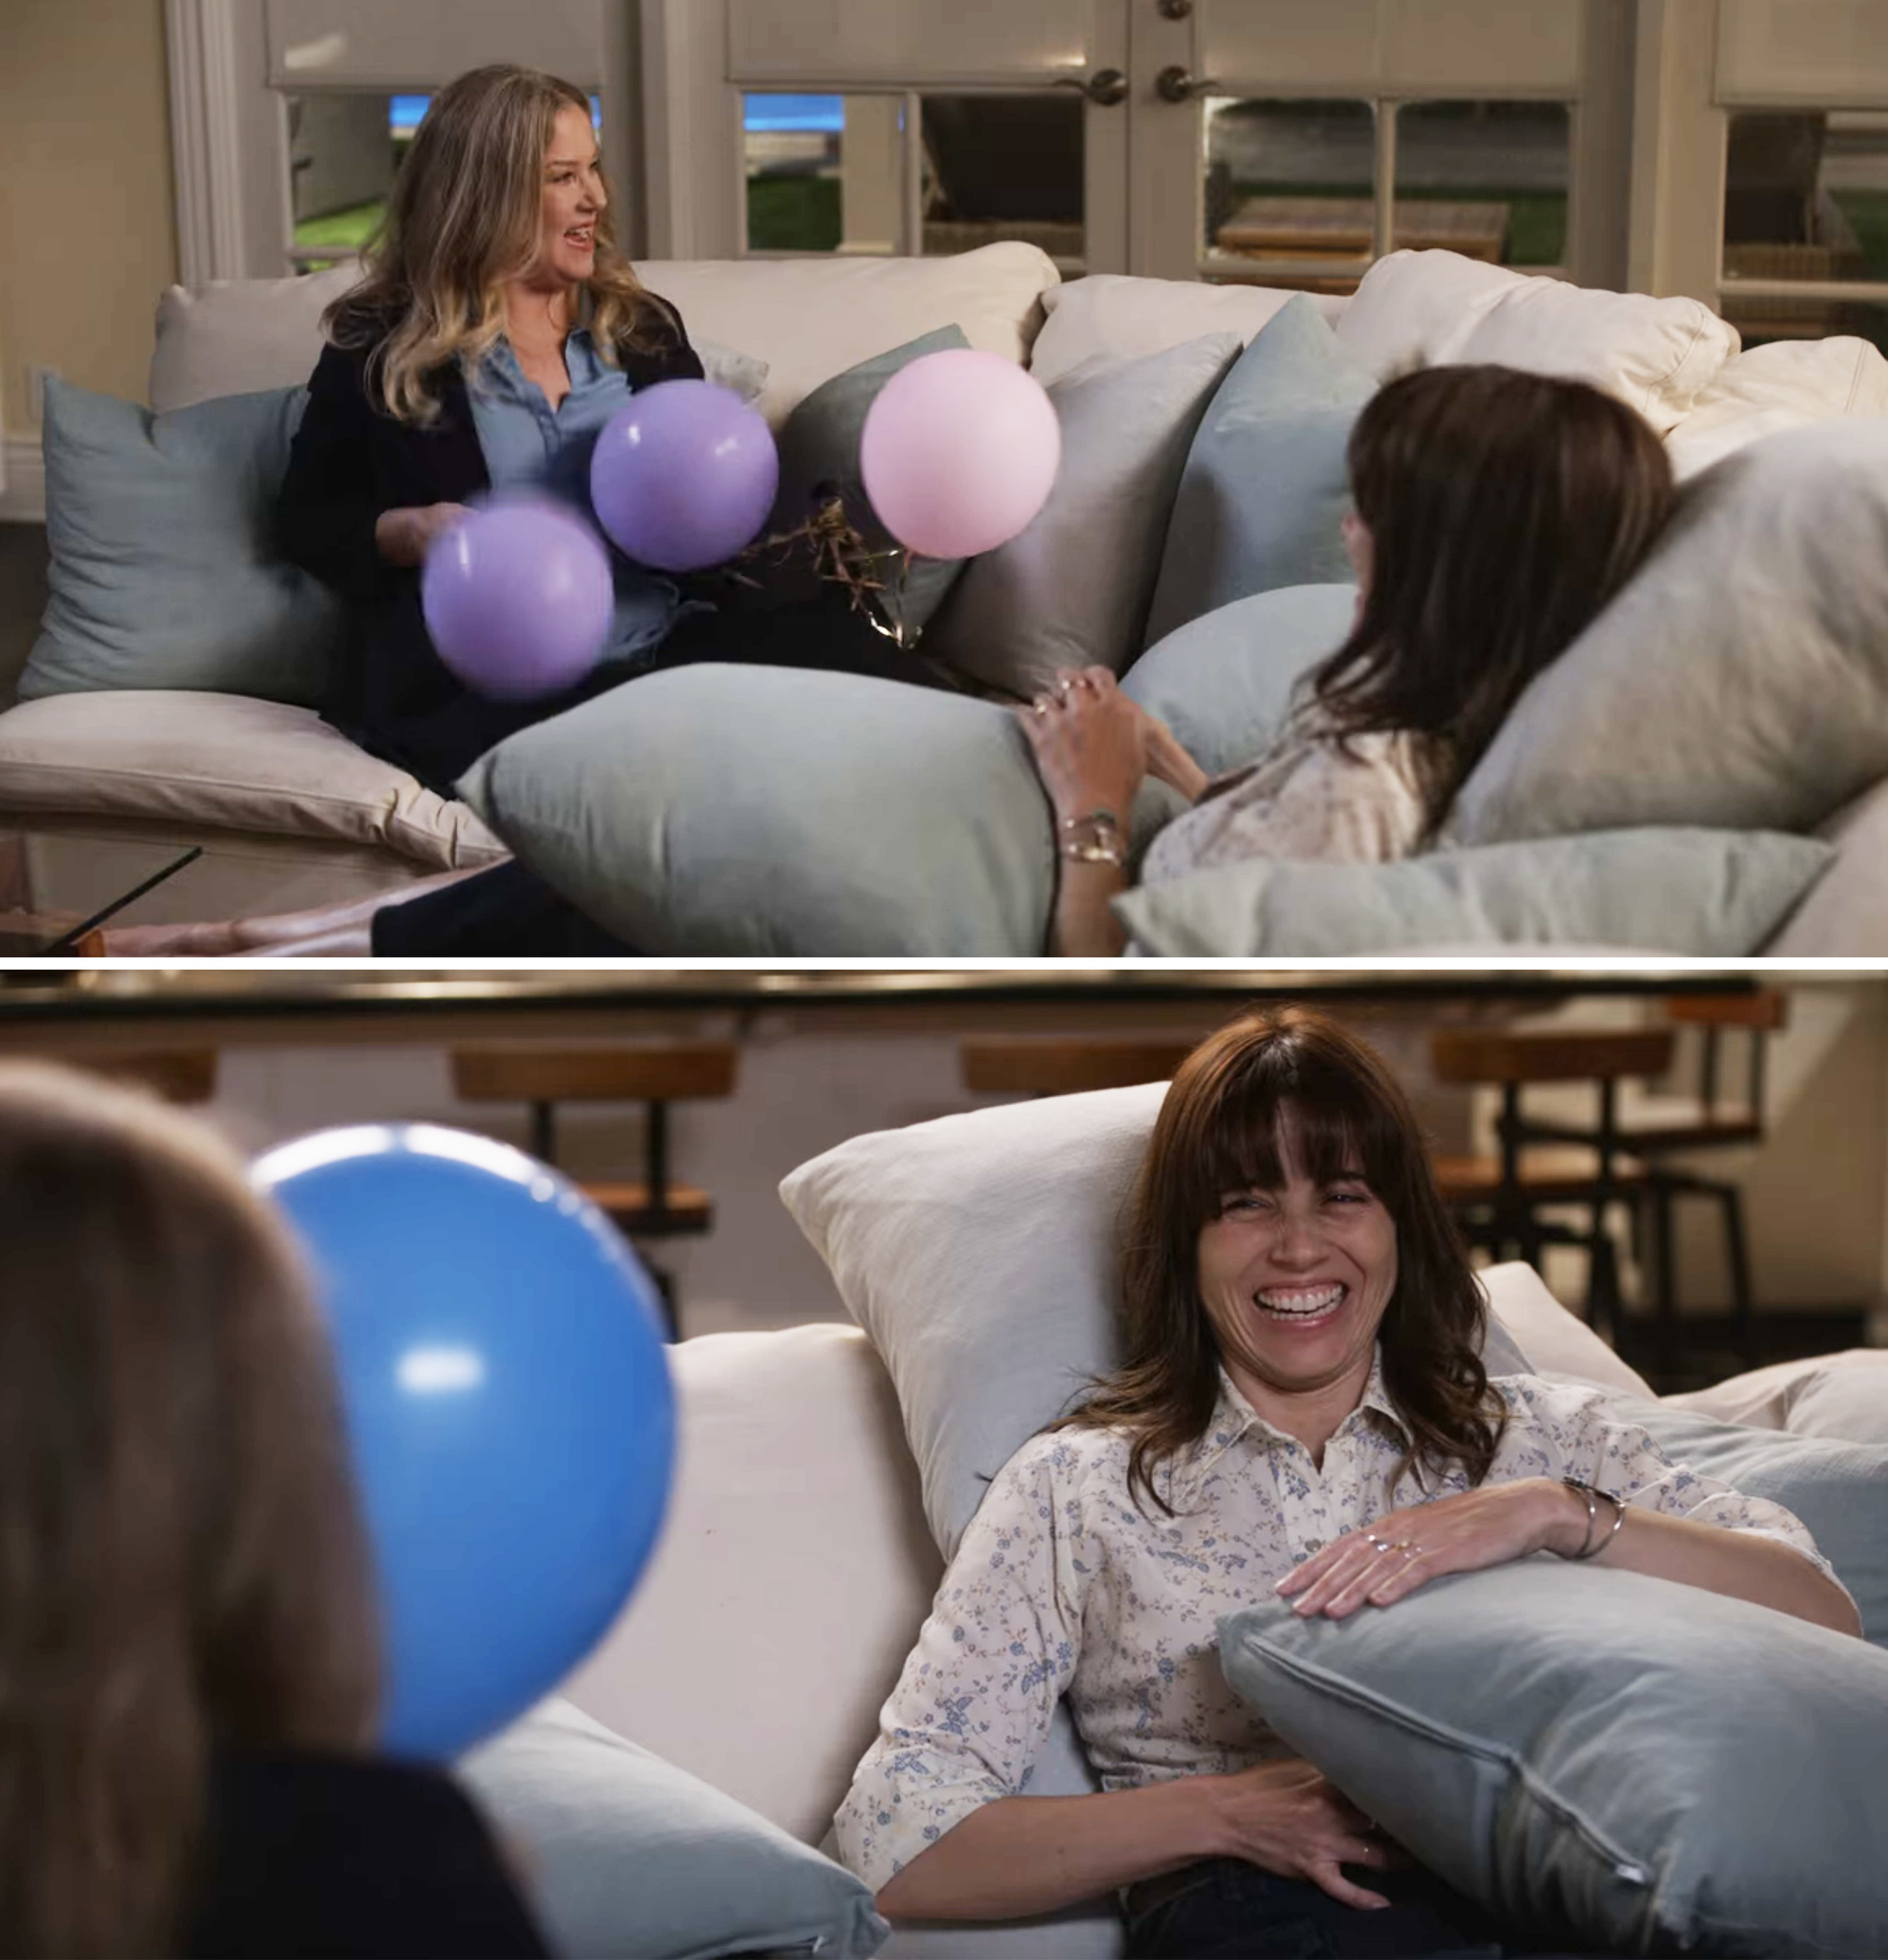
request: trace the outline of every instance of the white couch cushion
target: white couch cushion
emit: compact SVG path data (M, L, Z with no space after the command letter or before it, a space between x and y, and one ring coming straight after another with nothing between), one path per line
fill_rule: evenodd
M1838 336L1817 341L1774 342L1740 353L1726 363L1667 439L1674 468L1680 479L1695 475L1729 453L1767 434L1840 416L1888 416L1888 361L1874 345L1858 337Z
M1629 402L1663 435L1676 426L1741 343L1737 331L1699 301L1591 291L1548 277L1530 277L1444 251L1392 253L1371 267L1336 325L1338 335L1383 380L1416 365L1488 362L1590 381Z
M1702 1389L1664 1398L1665 1403L1724 1421L1807 1436L1888 1445L1888 1350L1855 1349L1833 1355L1803 1358L1756 1370Z
M846 369L939 326L957 323L971 345L1021 362L1040 323L1040 298L1060 278L1052 261L1036 247L1011 240L948 257L648 261L637 268L648 287L679 308L693 342L716 342L766 361L769 371L759 406L775 426L811 389ZM307 380L321 351L320 313L358 276L352 263L301 278L214 283L191 290L174 285L160 299L150 385L152 406L160 413L217 395L296 384Z
M307 708L236 695L178 690L124 689L62 695L23 703L0 715L0 812L129 817L268 835L320 837L380 846L428 867L446 869L498 862L507 853L466 804L441 798L405 772L368 755Z
M928 1610L942 1566L925 1526L889 1379L864 1336L852 1328L812 1324L778 1332L699 1336L671 1350L680 1449L669 1514L654 1558L631 1602L602 1643L559 1691L607 1726L718 1787L810 1844L821 1840L877 1728L877 1717Z
M1092 273L1071 283L1051 287L1042 296L1047 318L1030 352L1030 371L1045 387L1093 361L1114 364L1146 357L1209 334L1233 332L1246 345L1295 294L1288 290ZM1336 322L1347 306L1344 298L1313 295L1313 301L1329 322Z
M971 345L1021 363L1027 357L1042 320L1042 300L1060 278L1052 259L1035 246L1009 240L951 256L651 262L638 268L649 286L679 307L692 338L723 341L767 361L769 371L760 406L776 427L798 402L822 383L864 361L943 326L958 325Z

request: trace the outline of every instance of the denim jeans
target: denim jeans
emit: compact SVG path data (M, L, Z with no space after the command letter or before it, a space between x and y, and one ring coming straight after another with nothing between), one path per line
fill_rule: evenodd
M1219 1857L1128 1888L1124 1896L1127 1960L1380 1960L1396 1956L1437 1955L1439 1960L1503 1960L1499 1934L1479 1908L1419 1867L1387 1873L1355 1870L1347 1875L1393 1901L1389 1908L1367 1911L1345 1906L1311 1882L1280 1877L1241 1860Z

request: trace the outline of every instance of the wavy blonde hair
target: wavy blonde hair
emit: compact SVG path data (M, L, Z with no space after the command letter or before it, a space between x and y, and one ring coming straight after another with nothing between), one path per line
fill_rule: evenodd
M324 312L322 326L338 346L371 348L367 382L387 413L400 421L430 426L439 412L430 381L435 370L452 361L476 368L505 327L504 283L525 272L538 249L543 167L559 111L570 105L591 116L589 97L573 84L535 69L499 63L460 75L432 100L395 178L381 225L366 248L365 278ZM609 202L597 219L593 273L582 285L581 308L603 359L615 363L624 348L647 352L674 329L669 310L642 286L617 243L613 223L613 192L604 179Z
M0 1952L62 1957L170 1954L182 1946L202 1863L211 1757L216 1745L326 1752L364 1748L371 1740L380 1669L369 1553L350 1471L326 1338L286 1228L248 1188L242 1163L209 1132L139 1094L43 1064L0 1065L0 1232L8 1268L0 1300Z

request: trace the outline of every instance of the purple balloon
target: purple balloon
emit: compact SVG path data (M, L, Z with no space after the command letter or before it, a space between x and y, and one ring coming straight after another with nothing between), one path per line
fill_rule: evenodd
M559 692L580 680L595 666L607 641L614 612L613 581L606 548L586 523L573 513L540 503L514 501L477 510L437 539L427 555L421 580L425 622L442 662L473 692L500 699L528 699Z
M778 458L772 434L763 416L731 390L702 380L660 382L637 393L602 431L592 455L591 481L593 504L601 526L625 553L641 565L670 571L693 571L726 562L753 539L764 526L778 488Z

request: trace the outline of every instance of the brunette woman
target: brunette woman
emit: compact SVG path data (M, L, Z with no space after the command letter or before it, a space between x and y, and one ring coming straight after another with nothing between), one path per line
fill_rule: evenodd
M1388 383L1363 409L1348 453L1354 508L1344 530L1361 592L1355 627L1345 644L1310 673L1285 733L1252 764L1211 781L1166 729L1119 692L1106 669L1068 672L1021 717L1057 819L1062 852L1050 950L1072 955L1119 953L1126 940L1108 905L1128 884L1122 820L1144 775L1160 777L1194 806L1157 835L1139 870L1143 883L1249 858L1383 861L1410 854L1442 833L1457 793L1529 682L1577 638L1636 570L1666 523L1674 499L1671 468L1663 444L1632 409L1589 385L1492 366L1434 368Z
M1778 1507L1670 1466L1644 1430L1614 1418L1598 1393L1520 1375L1490 1381L1478 1356L1485 1303L1434 1186L1413 1112L1377 1058L1334 1023L1291 1010L1240 1022L1205 1042L1178 1071L1157 1118L1124 1238L1122 1364L1068 1419L1027 1443L995 1478L965 1534L836 1822L839 1850L893 1920L1009 1919L1119 1892L1133 1957L1498 1952L1499 1931L1425 1873L1405 1869L1364 1818L1226 1686L1218 1665L1216 1620L1272 1587L1306 1614L1388 1608L1431 1579L1546 1553L1663 1577L1858 1634L1857 1612L1799 1521ZM1064 1696L1103 1789L1093 1796L1036 1798L1018 1793Z
M0 1305L0 1952L75 1960L135 1955L524 1955L546 1950L479 1816L444 1774L370 1755L380 1680L375 1611L360 1512L349 1471L326 1342L295 1250L279 1220L247 1188L242 1166L210 1134L143 1098L62 1071L13 1063L0 1068L0 1231L9 1266Z

